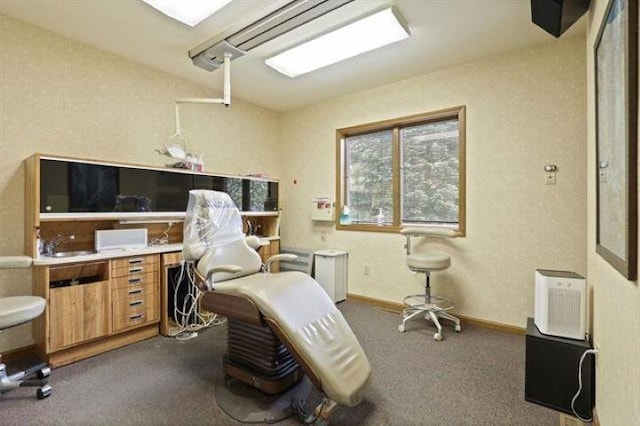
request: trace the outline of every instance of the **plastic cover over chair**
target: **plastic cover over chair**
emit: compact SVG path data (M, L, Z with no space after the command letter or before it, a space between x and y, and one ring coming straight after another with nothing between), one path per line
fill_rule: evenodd
M244 238L241 214L227 193L208 190L190 190L189 198L183 230L183 258L187 261L198 261L209 248L224 246Z

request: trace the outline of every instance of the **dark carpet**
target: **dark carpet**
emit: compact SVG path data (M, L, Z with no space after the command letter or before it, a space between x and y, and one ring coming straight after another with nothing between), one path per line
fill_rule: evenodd
M398 333L399 315L354 302L343 302L339 306L361 343L371 363L373 374L362 403L354 408L340 407L330 421L334 425L558 425L559 413L524 401L524 375L525 337L472 326L464 326L460 334L447 327L443 342L433 341L434 327L426 321L415 320L408 324L406 333ZM225 325L202 331L196 339L181 342L171 338L158 337L56 369L49 378L54 392L48 399L37 401L34 388L21 388L0 396L0 425L239 425L220 410L215 399L215 381L221 377L221 361L225 348ZM295 418L289 418L278 424L290 425L299 424ZM320 401L320 396L314 391L310 398L312 405Z

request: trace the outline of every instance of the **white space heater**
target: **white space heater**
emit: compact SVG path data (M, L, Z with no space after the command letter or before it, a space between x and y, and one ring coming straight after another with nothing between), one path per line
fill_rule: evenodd
M535 306L534 323L542 334L575 339L584 340L586 328L586 280L581 276L573 272L537 269L535 275Z

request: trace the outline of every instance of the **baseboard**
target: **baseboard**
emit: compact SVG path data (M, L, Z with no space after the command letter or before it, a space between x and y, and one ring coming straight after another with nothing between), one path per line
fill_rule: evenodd
M75 347L48 354L48 363L51 368L55 368L75 362L118 348L157 336L158 336L158 324L151 324L146 326L112 335L108 337L85 343Z
M2 357L2 362L5 363L15 362L20 360L38 356L37 349L35 345L27 346L11 350L1 353Z
M523 327L519 327L470 317L453 313L459 318L463 324L469 324L504 332L521 335L525 335L527 330ZM401 313L404 307L401 303L388 301L355 294L348 293L347 300L365 303L378 308L394 312Z
M372 306L386 310L394 312L401 313L404 307L404 305L396 302L392 302L360 295L348 293L347 296L347 300L365 303Z

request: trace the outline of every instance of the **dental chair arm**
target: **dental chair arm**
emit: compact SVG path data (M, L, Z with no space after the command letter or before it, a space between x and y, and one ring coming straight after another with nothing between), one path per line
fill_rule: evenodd
M216 273L225 272L233 274L241 272L243 269L242 267L235 265L228 264L226 265L220 265L213 267L207 271L206 278L199 272L197 268L192 269L198 278L198 287L203 291L210 291L214 289L211 286L211 279L212 275Z
M282 260L295 260L298 256L293 254L289 254L285 253L286 254L279 254L269 257L265 264L265 268L268 274L269 272L270 274L270 268L272 263L274 262L278 262Z

